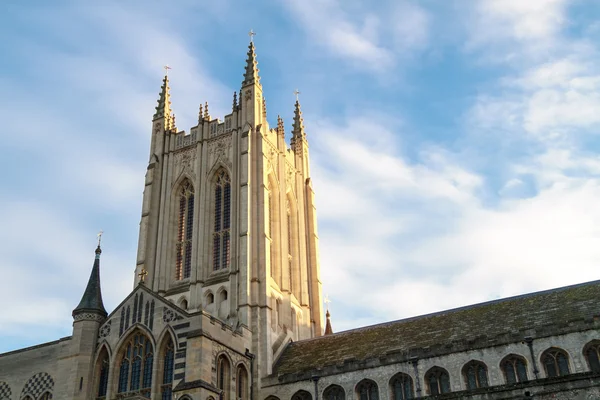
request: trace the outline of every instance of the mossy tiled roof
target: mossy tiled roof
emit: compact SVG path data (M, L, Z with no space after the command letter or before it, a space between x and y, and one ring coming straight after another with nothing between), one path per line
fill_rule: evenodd
M275 365L274 375L296 374L332 366L340 368L346 363L368 363L373 360L382 360L392 358L398 361L407 360L412 356L425 357L521 341L527 336L540 337L564 333L572 331L600 326L600 280L582 284L488 302L417 317L380 324L289 344Z

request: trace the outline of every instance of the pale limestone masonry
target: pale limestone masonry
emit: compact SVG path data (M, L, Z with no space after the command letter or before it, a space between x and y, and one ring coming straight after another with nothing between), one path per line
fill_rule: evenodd
M187 133L178 130L170 107L169 80L165 77L152 123L150 154L145 180L135 279L133 290L109 315L103 307L100 284L100 245L81 302L73 311L73 335L50 343L0 354L0 400L115 400L119 399L190 400L399 400L405 398L394 392L393 377L404 376L410 398L467 399L549 399L580 400L600 399L600 281L551 290L333 334L329 314L323 319L316 212L309 163L308 141L299 104L296 100L291 142L286 144L283 119L273 129L269 126L253 42L249 47L241 90L233 94L232 111L221 120L210 117L208 103L200 108L198 124ZM503 362L511 354L521 358L528 378L517 383L508 382ZM448 393L432 396L429 374L434 368L448 372ZM552 377L545 364L548 349L564 355L568 371ZM469 387L465 366L474 361L484 368L480 387ZM363 381L372 384L369 395L359 392ZM341 389L337 396L330 396L333 384Z

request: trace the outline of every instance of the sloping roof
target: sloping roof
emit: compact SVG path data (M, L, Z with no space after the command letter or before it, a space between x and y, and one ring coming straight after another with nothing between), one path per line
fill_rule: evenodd
M498 300L446 311L366 327L288 344L275 366L274 375L296 374L331 366L339 368L348 363L366 363L375 359L384 360L392 358L397 362L415 357L426 357L520 341L527 336L540 337L600 326L600 280L587 283Z
M74 316L79 313L88 312L94 312L106 317L107 313L103 304L100 281L100 258L101 250L99 245L95 252L96 256L87 286L80 302L76 308L72 311Z

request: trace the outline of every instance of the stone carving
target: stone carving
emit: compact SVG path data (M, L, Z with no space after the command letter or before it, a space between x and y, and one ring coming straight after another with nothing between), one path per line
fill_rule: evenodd
M194 168L196 160L196 148L192 147L184 150L175 154L176 175L179 176L183 170L187 173L195 180Z
M176 137L176 149L178 149L186 147L195 144L197 136L196 131L194 131L189 135L185 135L181 134Z
M79 313L73 317L75 322L76 321L89 320L94 321L98 321L103 322L105 318L101 315L94 313Z
M24 396L29 395L36 399L41 395L47 391L52 392L54 384L54 380L49 374L44 372L40 372L30 378L24 387L21 394L21 398L26 397Z
M111 331L111 326L112 320L109 320L104 324L100 330L99 335L100 338L103 338L109 336Z
M176 320L178 317L178 315L172 310L166 307L163 310L163 322L165 323L169 323Z
M227 135L222 135L208 143L208 151L215 161L220 160L226 164L230 167L232 166L230 159L230 152L232 144L232 139L231 134Z

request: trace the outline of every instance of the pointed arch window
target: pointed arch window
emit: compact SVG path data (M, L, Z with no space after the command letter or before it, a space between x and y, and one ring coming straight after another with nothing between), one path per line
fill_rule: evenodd
M218 357L217 362L217 384L218 388L222 390L223 394L220 400L229 400L230 396L230 388L229 384L231 379L230 378L230 365L229 361L226 356L222 354Z
M590 370L594 372L600 372L600 341L595 340L587 344L584 349L584 354L588 364Z
M153 352L152 345L148 338L142 334L136 333L124 344L125 348L121 360L119 372L118 389L118 393L126 393L130 392L139 393L146 397L150 396L152 376Z
M236 380L237 388L237 400L246 400L249 398L248 391L248 374L246 368L240 364L237 368Z
M413 382L412 378L408 375L403 373L399 373L392 378L390 382L390 386L392 391L392 400L399 400L414 399L414 391Z
M425 381L427 386L428 394L433 395L448 393L450 392L450 383L449 376L448 372L444 369L439 367L433 367L426 373L425 377Z
M178 212L176 252L176 279L179 280L189 278L191 273L192 253L193 218L194 210L194 190L192 184L186 180L182 185L178 195Z
M542 355L541 359L545 369L547 377L555 377L568 375L570 372L569 367L569 363L567 354L563 350L556 348L552 348L545 351Z
M53 397L51 393L49 392L47 392L43 394L39 399L40 400L49 400L53 399Z
M312 395L308 392L303 390L299 390L292 396L292 400L312 400Z
M99 399L103 399L106 397L107 391L109 371L109 359L108 354L105 347L103 349L99 360L98 367L98 381L97 396Z
M526 361L523 357L516 355L508 355L501 363L501 368L505 377L506 384L514 384L528 381Z
M357 384L356 391L360 400L379 400L378 393L378 387L375 382L371 380L366 379Z
M174 360L174 345L172 339L169 337L166 345L164 349L163 362L163 369L161 389L161 400L172 400L172 384L173 380Z
M479 388L488 387L487 367L482 362L476 361L472 361L463 366L463 374L467 390L474 390Z
M345 394L344 390L341 386L337 385L330 385L330 386L326 388L323 394L323 396L324 400L345 400Z
M230 177L224 169L221 169L217 172L214 190L214 220L213 243L213 270L227 269L230 265L230 239L231 217L231 184Z

